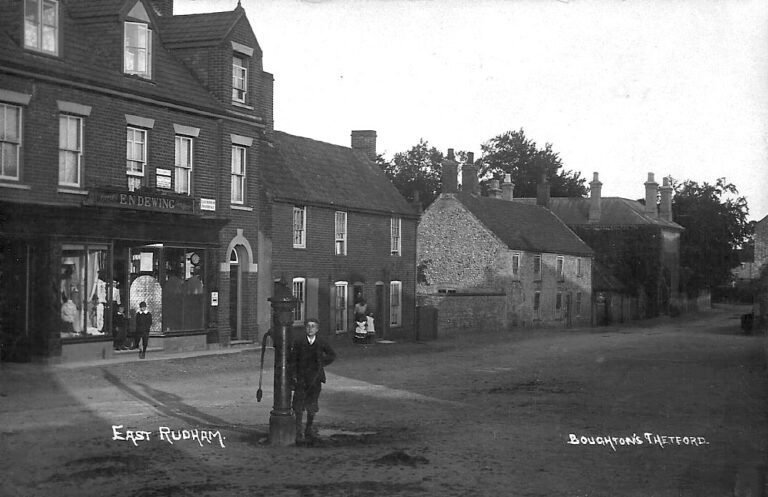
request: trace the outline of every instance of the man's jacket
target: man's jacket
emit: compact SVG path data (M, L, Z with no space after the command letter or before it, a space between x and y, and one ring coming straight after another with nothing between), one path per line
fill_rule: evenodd
M289 352L288 363L288 368L289 378L295 383L304 387L320 383L325 383L326 379L324 367L329 365L336 359L336 354L327 342L317 335L314 342L311 346L305 335L294 342Z

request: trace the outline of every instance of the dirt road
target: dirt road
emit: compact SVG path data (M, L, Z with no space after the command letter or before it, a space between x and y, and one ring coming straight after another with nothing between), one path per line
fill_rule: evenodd
M265 401L256 403L258 355L254 352L176 360L135 362L78 368L7 365L0 373L0 495L229 496L697 496L762 495L768 433L764 338L740 334L737 308L709 312L693 320L663 320L634 327L586 330L532 330L504 334L483 332L470 338L361 347L348 344L338 346L339 358L329 369L319 416L321 440L316 446L276 448L260 444L268 432L272 376L265 374Z

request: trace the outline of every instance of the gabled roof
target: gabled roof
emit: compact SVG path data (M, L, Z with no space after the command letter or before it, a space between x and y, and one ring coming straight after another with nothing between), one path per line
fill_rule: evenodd
M160 19L162 30L161 35L164 43L168 44L201 43L216 43L225 39L238 21L245 15L243 8L239 6L232 11L184 15L175 15L171 17L164 17Z
M574 255L592 256L594 251L549 210L536 205L480 196L462 192L454 194L456 199L460 202L487 228L511 249L539 252Z
M18 32L17 16L0 16L0 65L9 69L90 85L125 94L160 100L182 106L217 112L223 112L221 104L201 84L187 67L160 44L153 45L153 76L151 81L125 75L122 71L122 53L111 47L105 47L100 25L81 26L63 22L60 57L45 57L43 64L40 56L23 48L20 43L7 33ZM103 15L107 13L117 16L120 10L128 4L127 0L78 0L67 2L65 16L71 12Z
M676 223L650 216L644 212L644 206L640 202L618 197L601 197L601 217L599 223L594 224L589 222L590 199L581 197L552 197L549 201L549 208L553 213L569 226L592 224L598 226L656 225L662 227L677 229L684 229ZM528 204L536 204L536 198L520 198L513 201Z
M267 153L263 158L264 169L262 177L268 191L275 200L303 204L317 204L340 208L396 214L416 217L416 213L379 168L361 152L345 147L275 131L271 147L264 147Z

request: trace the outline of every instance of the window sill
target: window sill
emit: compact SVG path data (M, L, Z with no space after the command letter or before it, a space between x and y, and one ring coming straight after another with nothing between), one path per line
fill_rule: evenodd
M57 189L57 193L63 194L67 194L87 196L88 195L88 191L75 188L60 187Z
M23 190L31 190L31 186L25 184L15 183L6 183L2 181L4 180L0 180L0 187L7 188Z
M233 100L231 105L249 110L254 110L254 107L241 102L235 101Z
M232 210L249 211L249 212L253 211L253 207L244 206L244 205L231 204L230 207Z
M298 246L294 245L293 248L293 249L304 250L306 249L306 246Z

